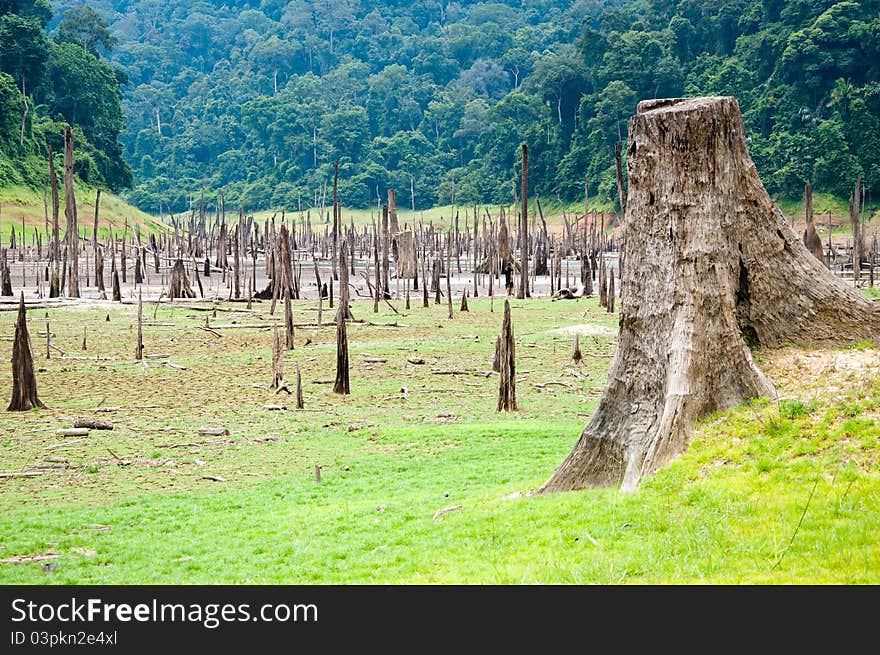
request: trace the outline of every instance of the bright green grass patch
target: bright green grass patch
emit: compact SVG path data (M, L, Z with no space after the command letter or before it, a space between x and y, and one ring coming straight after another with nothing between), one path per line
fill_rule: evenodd
M27 235L27 244L31 243L35 226L41 234L45 232L45 219L48 206L49 221L51 225L51 197L47 197L47 205L44 205L43 193L25 186L9 186L0 188L0 238L7 246L13 227L19 240L23 218ZM111 228L116 236L121 238L125 230L125 222L129 222L128 235L132 237L136 224L143 234L158 233L169 230L158 219L128 204L116 195L103 191L99 211L99 240L108 239ZM81 233L91 236L93 230L96 190L77 183L75 191L79 229ZM65 204L63 186L59 189L60 211L59 222L62 238L66 222L64 211Z
M590 300L578 302L513 301L520 413L496 414L497 377L488 376L502 303L479 298L450 322L444 304L375 317L364 303L355 303L355 316L408 325L404 330L353 324L349 330L352 394L344 399L327 392L335 351L332 327L297 330L297 349L286 354L287 371L301 364L308 412L266 410L265 404L291 401L252 386L270 378L271 320L262 306L246 322L267 321L267 329L221 331L220 339L198 329L206 315L183 307L162 307L144 335L148 352L165 352L186 371L156 364L132 365L134 308L108 304L92 311L55 309L31 313L41 395L50 409L0 417L0 469L23 470L52 453L78 466L37 478L0 481L0 558L49 551L60 554L53 573L44 573L40 563L0 564L0 583L574 583L877 583L880 579L880 433L877 422L880 376L832 396L753 401L702 420L687 452L628 494L606 488L546 496L532 496L574 445L604 386L617 320ZM98 405L121 408L110 416L117 428L65 448L46 450L62 441L53 431ZM45 359L37 333L47 313L60 348L76 352L84 325L102 361ZM573 337L559 330L576 326L591 334L579 338L585 361L579 368L569 362ZM198 427L226 425L231 436L194 447ZM296 302L296 316L314 316L310 302ZM14 316L0 315L0 332L9 334ZM386 364L364 364L365 355L384 355ZM107 453L108 448L132 462L122 467ZM426 360L423 366L405 361L414 353ZM322 466L321 485L315 484L315 464ZM445 369L466 372L455 376L434 374ZM212 323L228 323L233 317L221 314ZM9 380L2 381L0 395L9 395ZM549 380L568 384L538 387Z

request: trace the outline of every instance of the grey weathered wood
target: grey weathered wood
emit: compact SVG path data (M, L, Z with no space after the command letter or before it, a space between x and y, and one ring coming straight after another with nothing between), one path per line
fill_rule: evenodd
M831 275L806 249L767 194L748 152L740 111L735 98L717 97L642 101L629 130L629 193L625 221L629 228L624 248L628 263L622 275L619 343L600 404L571 452L540 491L547 492L618 483L629 489L685 449L696 419L756 396L774 396L774 388L752 359L748 342L758 346L825 345L880 338L880 308Z
M29 338L24 297L24 291L21 292L12 351L12 399L6 411L26 411L36 408L44 408L45 406L38 396L36 377L34 372L33 359ZM47 326L47 336L49 331Z
M502 329L496 350L499 364L499 387L497 411L518 411L515 389L516 379L515 354L515 348L509 301L505 299Z

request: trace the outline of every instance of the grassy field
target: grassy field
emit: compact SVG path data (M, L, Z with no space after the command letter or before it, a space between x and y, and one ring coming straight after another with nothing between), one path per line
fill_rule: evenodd
M13 225L19 238L23 218L28 234L28 244L32 238L34 226L42 233L45 227L45 211L42 192L20 186L0 188L0 236L4 245L8 244ZM125 229L126 219L129 225L129 237L133 234L134 226L138 224L143 233L157 233L167 229L154 217L126 203L122 198L102 191L99 215L99 238L103 240L109 237L110 223L116 236L121 237ZM91 236L94 219L96 191L77 184L74 192L77 202L77 213L80 232ZM60 210L59 221L62 234L66 225L63 184L59 180ZM51 198L49 198L48 212L51 223Z
M779 386L780 399L756 401L702 421L689 451L630 494L604 489L531 497L571 448L600 396L615 343L617 317L598 309L595 299L553 303L545 299L511 302L517 345L519 413L496 414L497 377L490 372L495 337L500 330L502 302L472 298L469 312L447 319L445 305L373 314L371 305L355 303L354 316L378 323L401 322L405 327L350 325L351 396L330 394L335 354L334 328L301 327L285 360L288 380L302 367L306 411L296 411L290 397L270 392L271 320L263 303L253 313L163 305L145 329L146 353L168 355L134 363L135 307L96 303L92 308L35 310L29 314L40 392L49 409L0 416L0 470L44 472L38 477L0 479L0 559L53 552L59 557L42 562L0 563L0 583L877 583L880 579L880 354L870 343L839 351L782 350L758 353L759 362ZM82 415L110 420L114 431L93 431L81 442L54 433ZM45 358L46 315L55 345L69 356ZM296 303L296 322L315 322L314 303ZM580 367L569 362L575 331L586 359ZM0 335L12 336L14 312L1 313ZM199 436L202 427L225 427L229 436ZM10 396L9 373L0 378L0 397ZM8 362L10 342L4 339L2 359ZM207 316L217 335L201 329ZM267 410L267 404L284 404L288 410Z

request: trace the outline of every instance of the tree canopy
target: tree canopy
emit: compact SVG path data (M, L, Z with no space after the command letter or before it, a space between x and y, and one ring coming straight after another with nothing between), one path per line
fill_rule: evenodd
M82 131L104 158L95 154L96 170L110 185L125 185L127 160L135 174L130 200L150 211L162 205L182 210L201 189L238 197L253 207L292 206L313 200L330 179L337 159L346 185L342 201L353 206L373 203L390 187L413 191L418 208L450 200L453 186L460 202L512 202L519 144L530 144L530 187L540 195L572 200L581 196L586 181L592 195L617 200L612 146L627 137L628 120L640 99L703 94L736 95L742 109L752 154L770 193L795 196L809 179L817 190L845 195L858 172L869 190L880 185L880 0L853 1L701 0L424 0L415 4L393 0L213 0L55 1L53 19L46 2L0 2L1 67L20 91L22 75L35 104L46 103L46 117L82 121ZM74 103L58 71L68 66L70 80L89 78ZM114 106L111 73L122 83L124 126ZM68 46L79 46L85 54L74 56Z
M0 184L23 184L42 187L46 176L45 156L50 145L56 150L61 150L64 123L70 123L74 129L77 148L74 170L83 181L117 190L132 185L132 172L123 157L123 147L119 138L125 126L120 86L125 80L125 74L101 58L99 51L109 52L115 41L104 18L87 7L71 10L64 15L52 41L46 35L53 13L47 0L7 0L0 3L0 173Z

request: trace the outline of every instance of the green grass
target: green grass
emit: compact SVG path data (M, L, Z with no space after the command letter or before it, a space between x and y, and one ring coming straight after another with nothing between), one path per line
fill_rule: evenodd
M46 360L40 346L44 311L33 312L31 324L41 395L51 409L0 417L0 469L21 470L52 453L78 466L33 478L0 481L0 557L51 551L59 554L53 574L44 573L40 563L0 564L0 583L821 583L875 583L880 581L880 427L880 377L875 366L844 387L829 373L819 379L838 391L817 393L799 387L803 374L787 376L773 356L761 363L786 394L781 401L754 401L703 420L687 452L630 494L604 488L546 496L527 495L545 481L574 444L604 385L617 317L597 308L595 300L553 303L540 299L512 302L517 345L519 413L495 413L496 377L435 375L430 370L488 371L502 304L478 298L448 321L445 306L417 307L399 317L384 310L376 322L402 321L407 329L350 326L352 396L343 398L328 393L335 351L332 328L297 330L297 349L286 354L288 371L301 364L308 412L266 410L264 404L292 401L249 385L268 382L271 332L267 329L227 329L219 339L199 329L206 314L181 307L159 309L156 325L146 327L147 352L166 352L185 372L147 360L147 366L131 365L133 307L48 311L57 346L76 352L85 325L93 352L114 360ZM92 432L85 442L46 451L64 439L53 432L99 404L122 411L100 415L118 424L113 432ZM167 444L204 440L195 430L208 424L229 427L229 442L168 449ZM580 336L586 362L576 371L569 361L573 337L555 330L583 324L597 336ZM269 321L263 307L257 317L219 313L212 323ZM296 303L298 322L313 314L310 303ZM9 334L14 316L0 314L0 333ZM374 320L370 307L357 302L355 316ZM387 364L365 364L363 355L383 355ZM539 388L533 384L554 380L570 385ZM867 346L849 357L877 357ZM418 354L427 364L410 365L405 358ZM322 465L322 484L315 483L314 464ZM107 449L132 463L121 467ZM227 483L200 479L203 475L221 476ZM9 394L9 379L3 379L0 394ZM434 518L438 509L461 508ZM394 398L406 386L408 399Z
M42 234L45 230L45 211L42 192L23 186L0 187L0 239L8 245L13 226L19 239L23 218L26 228L28 241L30 245L35 226ZM142 234L159 233L168 230L156 218L128 204L121 197L102 190L99 217L99 240L108 239L111 225L115 235L122 238L127 219L129 226L128 235L132 236L135 225L139 224ZM80 233L91 236L94 219L96 190L77 183L74 193L77 201L77 214ZM62 238L66 224L63 183L59 190L60 200L59 222ZM48 201L49 218L51 224L51 197Z

